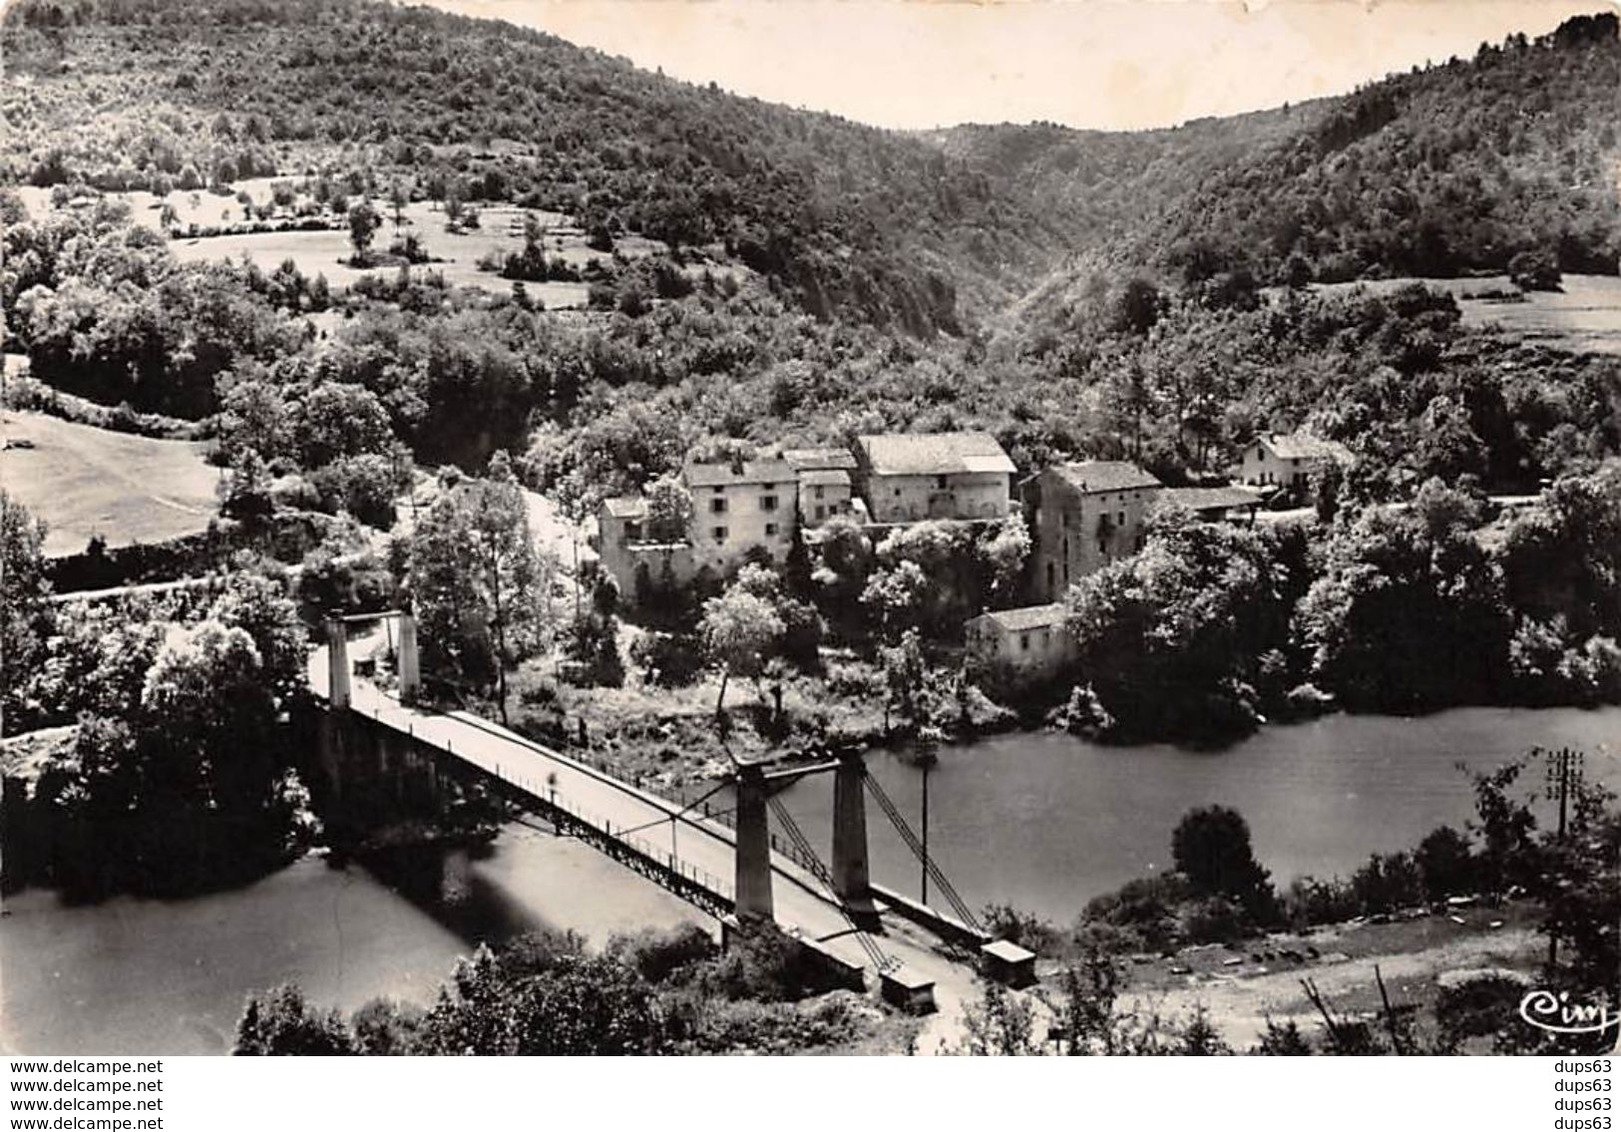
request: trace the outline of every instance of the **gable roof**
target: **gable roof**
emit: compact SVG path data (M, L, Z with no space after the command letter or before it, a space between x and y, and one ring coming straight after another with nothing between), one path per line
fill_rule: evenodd
M641 496L632 497L616 497L605 499L602 504L604 511L613 518L626 519L640 518L646 515L647 505L645 497Z
M783 451L783 459L798 471L834 469L854 470L857 466L857 461L853 453L846 448L830 447L792 449Z
M1062 625L1067 618L1066 607L1062 602L987 612L980 616L990 620L1006 631L1019 632Z
M739 467L726 463L689 463L682 472L688 486L697 487L792 482L795 477L793 468L784 460L747 461Z
M1263 498L1259 491L1235 486L1164 488L1158 493L1158 502L1163 505L1174 505L1196 512L1201 512L1258 506Z
M856 439L873 474L880 475L914 475L978 473L1010 474L1015 470L1012 462L995 438L985 432L956 432L952 433L863 435Z
M1160 488L1162 483L1150 473L1129 462L1096 460L1062 464L1050 469L1079 492L1087 493Z
M813 468L800 472L800 482L807 485L829 485L848 486L851 481L849 472L839 468L827 468L817 469Z
M1343 443L1325 439L1304 431L1288 434L1274 434L1263 438L1258 442L1275 457L1281 459L1331 459L1346 463L1352 458L1349 450Z

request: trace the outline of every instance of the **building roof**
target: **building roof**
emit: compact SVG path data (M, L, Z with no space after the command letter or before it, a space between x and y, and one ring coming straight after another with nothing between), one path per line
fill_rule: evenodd
M1033 963L1035 957L1034 953L1018 945L1006 940L998 939L984 945L980 949L981 953L1004 963L1013 964Z
M1163 485L1156 477L1132 463L1124 461L1099 461L1070 462L1056 466L1053 471L1078 491L1088 493L1159 488Z
M845 448L829 447L784 450L783 459L798 471L834 469L854 470L858 465L853 453Z
M1262 500L1262 495L1258 491L1237 486L1164 488L1158 493L1158 501L1163 505L1174 505L1196 512L1204 512L1258 506Z
M849 486L851 479L848 471L836 468L820 468L801 471L799 479L802 483L808 485L828 485Z
M1332 459L1346 463L1352 458L1349 449L1339 442L1325 439L1304 431L1298 431L1291 434L1275 434L1261 439L1260 443L1278 459Z
M1013 473L1014 465L995 438L984 432L957 432L953 433L863 435L857 440L873 473L880 475L915 475L977 473Z
M982 616L991 620L1006 631L1019 632L1040 628L1052 627L1063 624L1068 616L1064 603L1050 603L1012 609L986 612Z
M784 460L767 460L763 461L748 461L739 466L726 463L695 463L687 465L683 473L686 483L692 487L703 487L748 484L763 484L794 481L795 477L794 469Z
M607 498L603 501L602 506L608 515L620 519L633 519L645 516L647 507L645 497L640 496Z

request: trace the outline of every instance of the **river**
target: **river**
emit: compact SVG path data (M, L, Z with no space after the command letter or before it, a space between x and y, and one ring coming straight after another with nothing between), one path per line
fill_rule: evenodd
M246 993L282 982L297 981L314 1002L351 1010L379 995L428 1004L460 954L538 926L573 929L600 943L615 931L705 919L679 901L578 842L512 824L487 851L419 851L380 863L335 867L313 856L241 889L178 900L116 899L70 907L50 891L30 890L6 898L0 918L0 1048L11 1053L216 1053L226 1051ZM1057 734L1010 734L944 750L929 776L931 852L971 907L1001 901L1067 924L1089 898L1126 880L1168 867L1171 829L1187 808L1215 802L1239 807L1250 823L1257 855L1280 882L1303 873L1347 873L1371 853L1409 847L1438 823L1462 824L1472 813L1469 783L1454 763L1488 769L1534 745L1583 747L1591 777L1621 787L1621 708L1596 711L1462 709L1420 719L1342 716L1268 729L1225 751L1195 753L1164 746L1108 747ZM919 869L875 807L868 808L875 878L915 895ZM814 842L825 848L830 830L831 782L821 775L790 787L784 801ZM869 768L916 828L923 774L892 753L870 754Z

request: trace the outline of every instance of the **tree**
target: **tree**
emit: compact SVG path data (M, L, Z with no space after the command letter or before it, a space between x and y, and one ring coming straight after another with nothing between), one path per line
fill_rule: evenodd
M979 1000L966 1004L963 1015L964 1035L954 1052L974 1056L1039 1056L1042 1052L1042 1045L1035 1035L1035 1015L1033 1006L1027 999L1010 991L995 981L987 981Z
M652 542L671 543L685 542L688 536L694 512L692 497L683 483L677 477L666 475L652 481L645 490L647 513L647 536Z
M1264 657L1288 646L1289 592L1275 534L1197 521L1185 512L1163 511L1155 515L1142 551L1082 578L1066 595L1067 621L1078 659L1102 708L1129 734L1195 739L1204 743L1248 732L1255 726L1257 702L1262 692L1277 693L1282 674L1263 667Z
M487 479L467 479L446 488L412 532L409 556L409 589L420 622L424 673L454 684L494 685L503 721L506 717L506 668L537 650L546 623L546 566L533 545L525 501L503 452L492 460Z
M705 602L699 628L706 655L722 674L714 714L719 721L724 715L724 698L731 675L757 677L763 672L768 652L781 636L785 626L769 601L735 584L722 594Z
M369 263L369 253L375 234L381 222L377 212L367 200L361 200L350 206L347 214L350 243L354 250L354 255L351 262L353 266L362 267Z
M348 1055L356 1052L351 1037L336 1011L321 1013L308 1005L301 990L293 985L283 985L267 992L250 995L237 1028L233 1056L319 1056Z
M872 574L861 594L861 601L878 617L884 636L892 638L894 634L915 628L930 589L929 580L916 562L905 559L892 567L881 569Z
M1172 838L1173 855L1178 871L1187 877L1195 895L1229 897L1239 902L1257 921L1270 918L1273 895L1267 872L1254 858L1247 821L1236 810L1217 805L1192 809L1177 825Z
M49 631L50 613L46 600L51 589L44 573L43 546L47 528L44 521L36 518L22 505L0 488L0 736L7 734L7 717L15 721L24 704L26 678L37 671Z

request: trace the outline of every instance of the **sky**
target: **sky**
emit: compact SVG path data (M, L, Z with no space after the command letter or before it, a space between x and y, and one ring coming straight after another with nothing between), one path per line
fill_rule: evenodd
M1570 15L1616 8L1615 0L1148 0L431 0L435 7L531 26L692 82L713 82L733 92L894 128L926 128L963 123L1053 121L1078 128L1149 129L1340 93L1390 73L1455 55L1471 57L1482 42L1499 42L1511 33L1545 34Z

